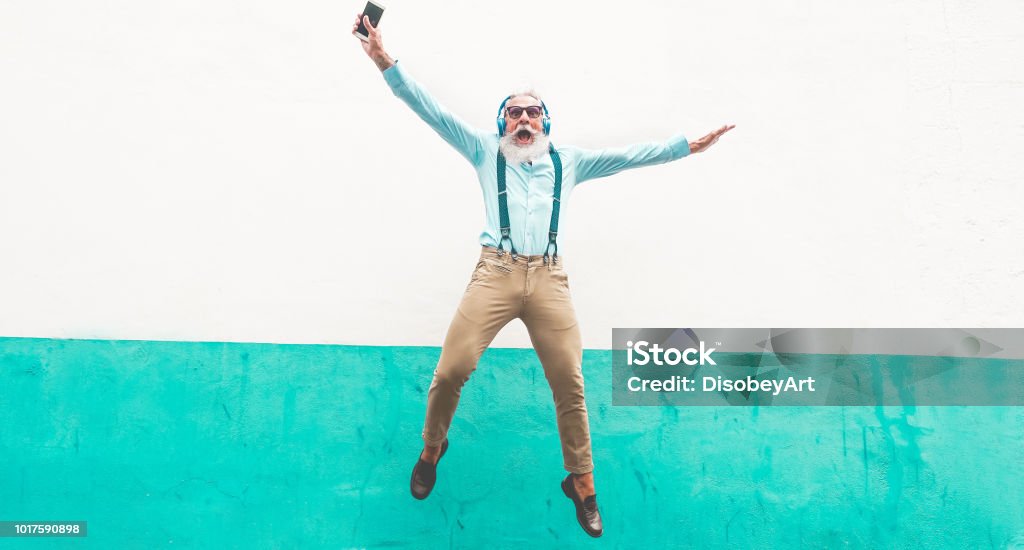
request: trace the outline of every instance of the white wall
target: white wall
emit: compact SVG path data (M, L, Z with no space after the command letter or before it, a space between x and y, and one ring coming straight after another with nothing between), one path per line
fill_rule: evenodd
M613 326L1021 326L1024 307L1024 164L1019 159L1024 146L1024 4L1018 1L720 2L589 2L445 3L389 0L382 27L386 48L443 102L472 123L490 128L501 97L523 81L537 85L553 111L555 143L597 147L665 138L680 130L695 138L727 122L738 126L706 154L583 184L563 211L564 250L586 347L608 348ZM7 0L0 10L0 336L21 336L439 345L474 265L483 207L472 169L393 96L348 29L362 1L289 3L207 1L97 3ZM525 329L517 320L496 339L495 346L529 346Z

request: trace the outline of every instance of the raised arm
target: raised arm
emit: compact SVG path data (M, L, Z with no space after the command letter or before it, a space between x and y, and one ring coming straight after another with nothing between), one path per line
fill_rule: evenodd
M483 138L477 130L439 104L429 93L404 71L401 65L387 54L383 47L380 29L372 27L368 17L362 16L364 25L367 30L368 41L359 40L365 52L381 71L392 92L404 102L438 134L464 157L475 165L482 162L484 153ZM358 27L360 15L357 15L353 30L353 35Z
M734 125L727 125L691 143L682 135L678 135L665 142L654 142L634 145L626 147L600 150L580 150L576 160L577 182L604 177L629 169L660 164L680 159L688 155L704 151L718 140L721 135L735 127Z

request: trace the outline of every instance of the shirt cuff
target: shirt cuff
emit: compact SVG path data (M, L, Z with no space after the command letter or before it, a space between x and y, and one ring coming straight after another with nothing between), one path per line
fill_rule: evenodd
M673 160L682 158L690 154L690 148L687 140L684 136L680 134L669 140L668 144L672 152Z
M392 90L397 90L405 86L407 78L408 77L396 58L392 66L382 72L383 75L386 82Z

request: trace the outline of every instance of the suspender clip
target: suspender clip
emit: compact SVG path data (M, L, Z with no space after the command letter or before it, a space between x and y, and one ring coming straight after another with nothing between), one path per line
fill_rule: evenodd
M550 264L557 264L558 260L557 251L557 241L556 243L557 232L551 231L553 232L549 232L549 242L545 250L542 262L550 268L549 259L550 257ZM549 255L549 251L554 247L553 253Z
M510 227L500 227L501 235L497 249L497 253L499 257L503 257L505 252L503 246L505 239L509 240L511 255L514 262L517 259L518 255L510 236Z

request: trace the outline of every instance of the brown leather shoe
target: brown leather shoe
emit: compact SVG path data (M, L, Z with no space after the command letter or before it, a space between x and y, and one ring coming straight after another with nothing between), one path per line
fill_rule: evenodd
M596 495L589 496L584 499L581 499L575 488L573 481L573 474L570 473L562 482L561 486L565 495L574 502L576 510L576 516L579 523L585 532L592 537L600 537L603 532L603 525L596 501Z
M413 469L410 484L411 493L414 498L421 500L427 498L435 485L436 479L436 471L437 465L443 457L448 447L448 440L444 439L441 449L437 464L430 463L420 458L417 462Z

